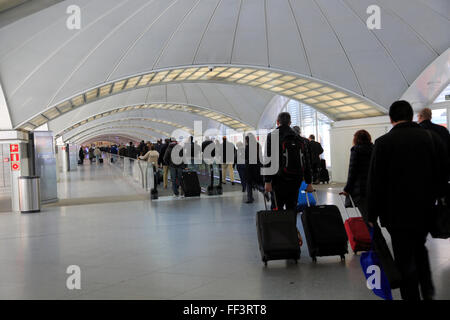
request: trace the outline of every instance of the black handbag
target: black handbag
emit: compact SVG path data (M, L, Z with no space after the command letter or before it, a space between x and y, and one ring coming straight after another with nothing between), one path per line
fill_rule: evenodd
M390 250L383 235L379 226L375 224L374 228L373 239L373 249L377 254L379 258L384 271L388 279L391 289L396 289L401 287L402 283L402 277L399 271L393 258Z
M450 197L447 195L445 198L438 199L436 204L432 211L432 219L430 229L430 233L433 238L446 239L450 238L450 210L449 205Z

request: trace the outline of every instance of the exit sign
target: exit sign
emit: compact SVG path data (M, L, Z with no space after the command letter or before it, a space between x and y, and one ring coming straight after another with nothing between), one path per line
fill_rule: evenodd
M19 171L20 169L20 162L19 149L19 145L17 144L11 144L10 147L10 155L11 167L12 171Z

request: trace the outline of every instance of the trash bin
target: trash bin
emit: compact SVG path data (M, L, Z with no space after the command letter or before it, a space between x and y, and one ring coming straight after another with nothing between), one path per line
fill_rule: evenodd
M19 208L21 213L31 213L40 212L41 207L40 198L40 177L34 176L23 176L19 178Z

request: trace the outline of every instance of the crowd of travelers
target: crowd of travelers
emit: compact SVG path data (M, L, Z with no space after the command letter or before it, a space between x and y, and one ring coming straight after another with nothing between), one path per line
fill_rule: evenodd
M396 265L402 274L403 282L400 290L403 299L432 299L434 291L427 251L425 244L429 230L431 210L439 197L448 197L449 191L448 187L450 162L450 134L446 128L432 123L432 111L427 108L420 110L417 123L413 121L413 109L407 101L397 101L390 106L389 115L393 128L374 142L368 131L359 129L353 136L347 183L340 194L346 196L345 207L351 206L350 196L362 215L368 226L380 225L387 229L391 236ZM246 134L244 140L235 145L224 136L221 140L206 137L200 145L191 137L177 149L179 142L174 138L161 139L154 143L141 141L136 147L133 143L108 147L80 149L80 160L88 154L91 161L102 151L147 161L162 171L163 188L168 189L168 178L170 173L173 195L178 198L183 170L197 170L199 162L204 164L207 156L219 162L222 172L222 184L227 184L227 177L231 184L235 184L234 168L238 172L242 189L247 195L246 203L254 202L254 191L260 191L268 198L272 198L272 208L295 210L302 182L306 183L306 192L314 192L313 184L319 183L319 171L324 150L314 135L302 137L300 127L291 127L290 113L283 112L278 115L276 129L267 136L264 155L257 137L251 133ZM275 131L278 142L278 171L268 174L262 174L262 169L271 167L273 135ZM174 163L172 154L175 149L181 158L187 151L190 155L190 162ZM289 165L286 156L289 150L299 151L300 158L289 158Z

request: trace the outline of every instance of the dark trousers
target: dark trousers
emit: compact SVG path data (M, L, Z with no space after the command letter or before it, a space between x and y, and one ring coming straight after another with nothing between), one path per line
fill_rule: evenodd
M311 166L312 174L313 178L313 182L315 182L319 180L319 172L320 162L316 163L312 163Z
M181 185L182 176L183 170L182 168L170 167L170 174L172 185L172 190L174 194L178 196L179 194L179 188Z
M238 171L242 187L243 190L247 189L246 188L246 180L245 169L245 165L243 164L237 164L236 166Z
M432 298L434 294L434 288L431 273L428 253L425 245L427 234L426 232L416 232L404 230L388 230L391 236L395 262L402 276L402 285L400 289L402 300L420 300L420 291L422 294L422 298L427 299Z
M277 206L279 210L283 210L284 208L287 210L296 210L298 199L300 184L298 183L286 183L282 184L278 183L273 185L273 191L275 195L275 199L272 199L272 208ZM276 200L276 204L275 206L274 200Z

